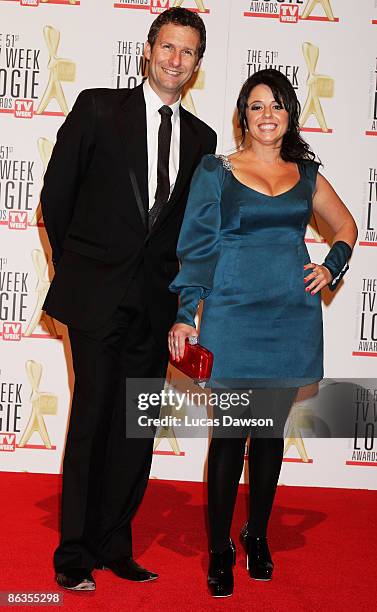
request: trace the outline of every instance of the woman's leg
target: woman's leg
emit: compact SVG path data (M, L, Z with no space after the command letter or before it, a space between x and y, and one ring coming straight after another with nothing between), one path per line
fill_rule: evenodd
M288 389L254 390L256 406L251 411L259 416L274 418L274 437L255 437L251 434L249 454L249 469L250 503L248 527L248 534L252 537L265 537L282 464L284 445L284 426L287 419L293 402L297 393L297 389L287 388Z
M210 551L215 552L224 552L229 546L230 530L237 493L239 480L242 472L244 460L246 438L219 438L213 437L210 444L208 460L208 507L210 542Z
M276 490L278 480L280 473L283 455L284 439L255 438L250 440L249 461L249 472L250 494L248 532L251 537L265 537L268 523Z

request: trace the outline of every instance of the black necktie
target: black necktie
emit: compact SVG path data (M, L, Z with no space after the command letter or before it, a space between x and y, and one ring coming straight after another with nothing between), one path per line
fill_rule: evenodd
M161 121L158 134L158 153L157 176L157 187L155 197L155 201L149 212L149 229L151 229L162 209L164 205L168 202L170 194L169 164L170 154L170 146L172 130L172 126L171 117L173 112L169 106L164 105L159 110L161 117Z

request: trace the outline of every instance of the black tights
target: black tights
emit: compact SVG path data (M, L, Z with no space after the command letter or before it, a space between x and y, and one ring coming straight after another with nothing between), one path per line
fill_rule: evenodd
M252 537L265 537L282 463L284 444L283 432L285 423L298 389L288 389L254 390L253 395L252 416L266 416L275 415L274 422L279 421L278 430L273 433L279 437L255 437L250 433L249 464L249 485L250 489L248 531ZM208 460L208 505L210 540L210 551L221 552L228 548L231 525L239 481L243 469L245 448L247 435L235 438L213 437L210 444Z

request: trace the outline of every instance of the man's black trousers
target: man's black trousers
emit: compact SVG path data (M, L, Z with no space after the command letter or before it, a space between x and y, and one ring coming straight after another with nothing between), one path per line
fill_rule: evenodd
M54 556L54 563L57 571L74 568L94 569L96 562L109 562L132 554L131 521L142 499L148 480L152 458L153 438L127 438L126 425L127 409L135 409L134 405L126 407L126 378L165 378L168 357L167 342L162 346L154 339L146 306L143 275L141 270L133 280L118 308L104 327L91 333L69 328L75 380L69 428L66 445L63 469L61 540Z

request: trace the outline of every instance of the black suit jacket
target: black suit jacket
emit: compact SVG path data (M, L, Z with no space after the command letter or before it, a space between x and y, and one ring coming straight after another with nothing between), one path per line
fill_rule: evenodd
M176 245L187 199L190 181L195 168L204 154L214 152L216 147L216 134L211 128L181 107L180 112L180 168L169 205L162 211L149 234L147 226L148 204L148 174L146 112L142 85L132 90L95 89L82 91L71 112L58 132L57 141L45 175L41 198L43 216L52 250L55 275L43 307L49 315L69 325L84 330L96 329L105 323L124 296L131 281L142 265L147 287L146 299L149 305L152 327L161 341L166 343L166 334L176 315L177 297L167 289L178 271Z

